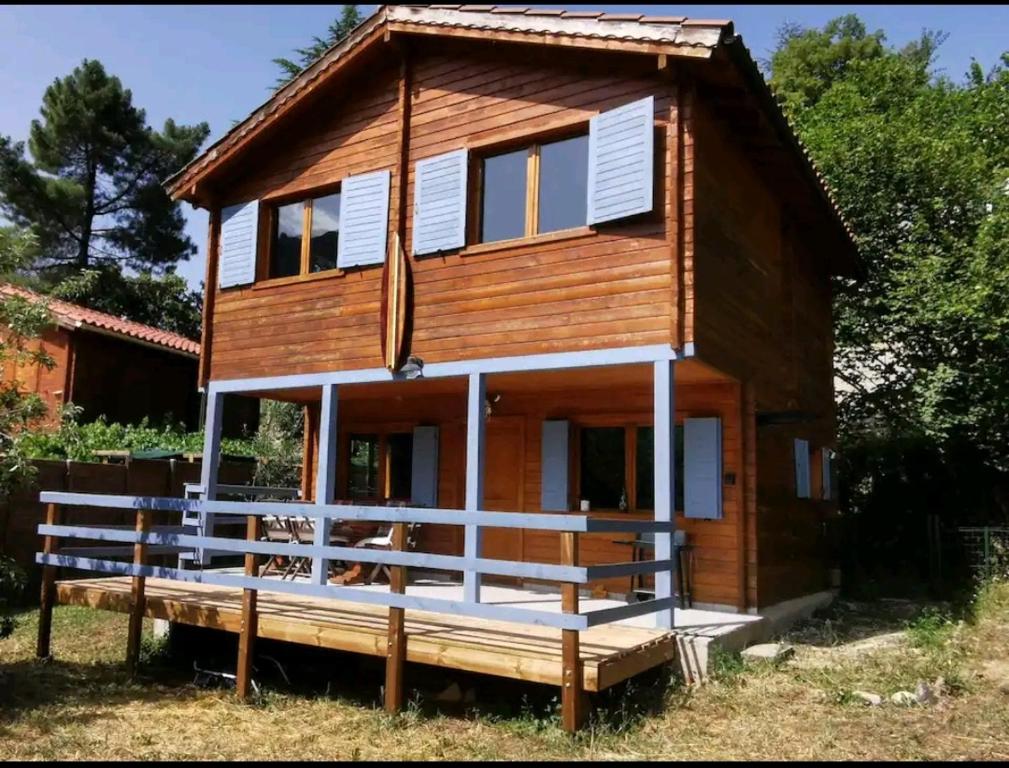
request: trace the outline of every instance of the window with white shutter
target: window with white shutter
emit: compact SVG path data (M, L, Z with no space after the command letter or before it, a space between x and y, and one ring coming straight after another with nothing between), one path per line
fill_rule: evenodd
M413 255L423 255L464 248L466 241L466 227L468 152L463 149L418 161L415 168L414 212L412 237L413 241L412 249Z
M259 215L259 201L256 200L222 208L219 243L218 283L221 288L252 284L255 280L256 272Z
M648 97L592 117L590 124L588 152L587 217L589 225L611 221L651 211L654 205L654 97Z
M807 440L795 438L794 443L794 452L795 472L796 494L798 498L811 498L811 484L809 444Z
M346 268L385 263L389 215L390 171L385 170L366 174L348 177L341 184L340 229L337 264L341 268Z
M569 439L570 425L567 420L547 420L542 423L541 467L541 511L569 511Z
M709 519L722 519L722 431L720 418L686 418L684 422L683 466L684 470L684 514L686 518Z

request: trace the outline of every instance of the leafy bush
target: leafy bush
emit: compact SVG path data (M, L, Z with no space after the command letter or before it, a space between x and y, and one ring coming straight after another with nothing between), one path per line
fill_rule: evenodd
M7 613L8 608L20 599L24 591L27 581L27 575L24 569L9 557L0 555L0 639L7 637L13 632L15 624L14 618Z
M167 423L155 427L146 418L136 425L109 424L104 417L85 424L78 423L80 409L71 405L64 407L58 428L51 431L37 431L23 434L19 441L22 452L32 459L69 459L79 461L94 461L98 459L97 451L118 450L142 451L153 450L167 450L199 454L203 449L204 431L187 432L184 425ZM253 439L226 439L221 442L224 454L254 457L256 452Z
M111 424L103 417L89 423L78 422L80 408L69 405L63 408L59 425L55 430L26 432L20 435L17 442L19 454L29 459L47 459L85 461L97 461L99 451L118 450L140 451L161 450L189 453L202 453L204 441L204 431L187 432L182 423L153 425L146 419L135 425ZM285 403L265 401L259 429L254 435L243 438L226 438L222 440L222 454L247 457L258 459L253 483L260 485L296 487L300 485L303 428L300 407Z
M915 620L909 623L906 630L912 646L929 651L941 650L948 642L956 626L949 615L937 609L929 607L925 609Z

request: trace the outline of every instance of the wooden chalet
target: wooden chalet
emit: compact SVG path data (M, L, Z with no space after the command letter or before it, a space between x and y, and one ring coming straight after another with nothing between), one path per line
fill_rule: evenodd
M145 418L156 424L168 418L191 429L198 428L200 396L192 381L198 370L200 343L180 335L68 302L46 297L19 286L4 283L0 288L0 296L16 296L33 303L47 301L53 322L32 345L50 355L54 363L51 369L36 363L19 364L6 359L3 370L4 381L17 383L20 390L37 394L47 406L46 424L53 427L59 423L60 408L71 402L82 409L81 421L91 421L103 416L110 422L134 424Z
M697 607L745 614L830 589L833 563L824 531L837 512L831 459L835 439L831 303L832 279L858 276L854 241L820 175L793 134L731 22L615 13L442 5L384 6L167 183L171 196L211 212L200 382L208 396L207 439L200 497L188 501L48 494L55 520L58 503L136 507L141 530L149 510L173 510L190 518L184 533L119 533L114 540L136 545L132 564L52 554L57 538L94 536L92 529L47 525L48 607L58 598L240 632L239 690L246 693L252 641L259 635L386 656L388 707L401 703L404 660L560 684L568 729L582 721L581 690L598 690L671 658L682 592ZM302 501L293 504L223 501L216 480L222 397L233 393L302 403L307 415ZM368 552L369 561L391 566L390 587L380 591L330 582L326 562L348 554L328 537L334 520L392 524L392 551ZM257 520L286 510L315 520L311 577L288 581L258 577L254 559L280 550L258 539ZM554 612L493 600L493 589L539 589L561 583ZM188 547L202 568L159 568L143 563L147 545ZM412 583L418 572L462 575L458 591L439 598ZM248 540L227 542L214 529L222 514L249 517ZM54 565L83 567L119 577L52 584ZM245 575L215 570L207 551L247 552Z

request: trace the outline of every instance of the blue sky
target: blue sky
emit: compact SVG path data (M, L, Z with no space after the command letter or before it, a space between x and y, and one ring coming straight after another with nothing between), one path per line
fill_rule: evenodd
M0 134L25 139L31 119L37 117L43 91L53 80L69 73L83 58L98 58L133 91L135 104L146 109L149 121L158 128L168 116L182 123L209 122L212 142L266 99L277 72L271 60L307 43L313 35L322 33L339 11L339 5L131 6L0 6ZM776 30L787 21L815 27L842 13L856 12L871 29L883 28L890 42L899 45L917 37L924 28L944 30L950 36L939 52L938 69L959 81L974 57L988 70L1009 46L1009 8L996 6L728 5L626 5L620 9L664 15L734 19L737 29L757 60L767 57L774 45ZM198 256L178 269L195 288L203 277L207 214L184 205L189 233L200 249ZM543 7L616 11L615 5L582 5L547 3ZM369 12L375 6L363 5L362 11Z

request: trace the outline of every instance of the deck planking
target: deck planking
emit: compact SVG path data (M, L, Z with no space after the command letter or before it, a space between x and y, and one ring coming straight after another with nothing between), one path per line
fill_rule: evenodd
M406 611L406 661L545 684L562 685L562 642L560 630L419 611ZM388 609L378 606L258 591L258 637L380 657L386 657L388 637ZM636 627L608 625L591 628L580 633L580 657L584 667L585 690L600 691L648 669L673 661L677 653L674 633ZM149 578L145 586L145 616L236 633L240 632L242 613L242 589ZM57 582L57 600L59 604L77 605L119 612L130 612L131 582L127 576Z

